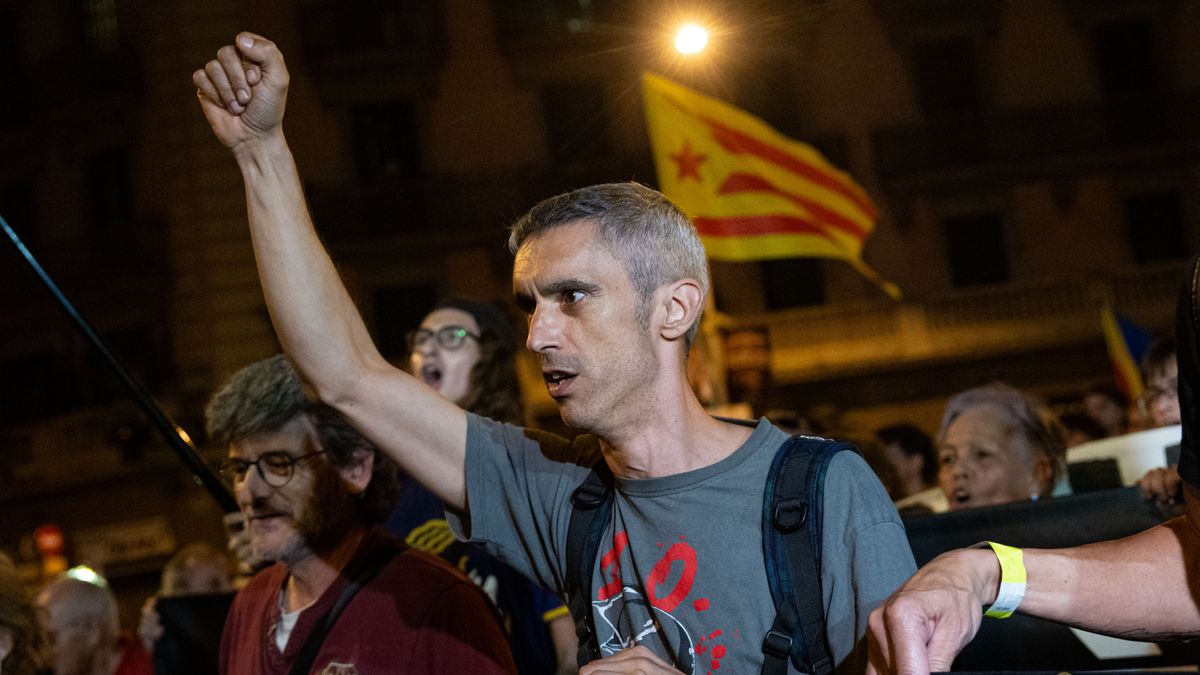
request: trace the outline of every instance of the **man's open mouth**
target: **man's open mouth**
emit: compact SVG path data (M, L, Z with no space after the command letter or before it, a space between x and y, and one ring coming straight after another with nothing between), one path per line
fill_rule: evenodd
M546 384L547 390L551 397L557 397L565 395L567 389L571 382L575 380L576 374L568 371L558 370L547 370L543 372L543 378Z

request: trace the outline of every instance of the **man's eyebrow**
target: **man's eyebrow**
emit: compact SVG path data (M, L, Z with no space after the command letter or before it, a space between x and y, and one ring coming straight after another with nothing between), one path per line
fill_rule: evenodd
M600 290L601 286L595 283L576 278L568 278L555 281L548 284L541 289L544 294L551 295L555 295L568 290L577 290L589 293L595 293Z
M597 293L602 287L597 283L577 278L566 278L564 279L556 280L538 288L537 292L541 295L553 296L571 290L576 290L591 294ZM530 313L536 308L536 301L532 294L525 291L513 291L513 301L523 312Z

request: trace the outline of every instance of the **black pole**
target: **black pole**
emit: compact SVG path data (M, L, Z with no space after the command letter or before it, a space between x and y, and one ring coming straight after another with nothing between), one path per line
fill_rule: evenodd
M213 497L224 512L229 513L239 510L236 500L221 479L200 457L194 445L179 426L171 420L145 388L135 380L103 343L94 331L37 261L5 219L0 215L0 225L21 254L87 340L105 360L132 395L152 424L196 479Z

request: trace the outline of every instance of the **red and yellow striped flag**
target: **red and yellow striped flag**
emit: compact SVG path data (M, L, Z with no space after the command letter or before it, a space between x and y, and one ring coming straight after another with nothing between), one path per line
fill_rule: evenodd
M661 190L694 220L710 258L729 261L745 261L798 257L822 257L842 260L852 265L894 298L900 298L899 289L861 261L862 245L873 230L878 212L864 190L843 172L832 166L814 148L786 137L749 113L650 73L643 74L643 90L648 130Z
M1153 340L1150 333L1129 319L1116 313L1110 305L1105 304L1101 306L1101 325L1117 388L1131 401L1135 401L1143 395L1144 387L1139 366L1139 362Z

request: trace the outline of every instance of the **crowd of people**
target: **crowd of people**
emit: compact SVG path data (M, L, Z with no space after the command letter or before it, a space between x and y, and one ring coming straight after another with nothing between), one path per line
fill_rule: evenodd
M289 79L282 56L269 40L244 32L194 75L202 112L243 173L253 245L267 303L284 352L239 370L213 396L205 410L209 441L228 450L220 469L241 509L226 519L228 553L203 544L186 546L164 567L160 591L145 603L136 635L120 629L114 596L102 581L60 577L31 594L6 558L0 557L0 668L9 673L132 675L152 672L173 625L161 611L175 598L235 595L209 657L219 673L352 672L474 673L731 672L943 670L978 626L982 606L996 603L1002 563L988 550L954 552L917 571L900 516L1041 500L1068 493L1067 447L1145 427L1184 423L1186 448L1192 415L1173 340L1159 340L1142 361L1145 394L1135 403L1101 384L1057 412L1031 393L997 381L952 395L933 436L911 423L890 424L861 439L862 455L822 440L803 459L807 503L798 521L765 507L774 491L793 489L776 471L796 456L789 431L765 418L745 423L714 417L701 405L688 378L687 361L709 290L706 256L691 221L661 194L633 182L581 188L537 204L512 227L513 289L547 388L575 439L524 427L515 362L521 343L506 312L496 304L458 297L444 299L408 334L409 363L391 364L379 354L311 223L282 126ZM1134 576L1112 566L1166 550L1164 566L1186 582L1176 542L1200 539L1175 520L1165 530L1096 554L1028 552L1029 587L1022 610L1125 634L1188 632L1200 612L1185 591L1163 620L1142 625L1106 595L1064 600L1049 584L1084 572ZM1196 460L1185 452L1183 466L1157 468L1140 481L1147 498L1195 504ZM810 593L771 565L778 555L817 577ZM1098 607L1115 616L1087 623Z

